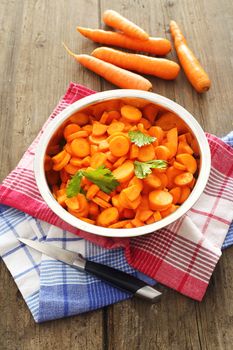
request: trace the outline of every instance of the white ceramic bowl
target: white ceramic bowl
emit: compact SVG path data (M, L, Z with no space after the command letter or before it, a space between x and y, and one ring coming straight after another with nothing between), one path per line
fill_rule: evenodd
M47 205L63 220L76 228L98 235L110 237L130 237L143 235L160 229L172 223L186 213L194 204L198 199L205 187L209 176L210 171L211 159L209 146L205 135L201 127L194 117L185 109L178 104L169 99L157 94L138 90L129 90L121 89L119 90L114 90L97 93L84 98L72 104L55 117L46 129L41 138L38 145L35 157L34 168L36 181L40 192ZM121 99L123 98L140 98L148 101L148 103L154 103L163 107L169 111L176 113L182 119L183 119L196 138L199 144L201 164L198 178L196 184L187 200L173 213L161 220L152 224L136 228L126 229L118 229L106 228L90 224L78 219L67 211L56 201L51 193L45 177L44 164L44 158L47 147L52 137L62 124L74 113L93 104L113 99Z

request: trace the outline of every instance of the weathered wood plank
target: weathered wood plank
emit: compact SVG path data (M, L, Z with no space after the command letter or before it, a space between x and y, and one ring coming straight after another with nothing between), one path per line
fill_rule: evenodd
M68 56L61 45L62 39L73 49L79 52L87 52L91 43L78 36L75 29L78 22L87 25L98 26L98 0L78 1L31 1L14 0L12 1L0 1L0 39L1 43L0 66L0 77L1 110L0 135L1 141L0 154L1 164L0 177L1 181L17 163L25 150L34 138L71 81L83 83L96 90L100 89L99 78L85 71ZM1 311L0 324L0 350L79 349L102 349L103 336L102 319L102 310L84 315L54 322L50 322L40 326L35 324L24 302L4 264L0 262L0 307Z

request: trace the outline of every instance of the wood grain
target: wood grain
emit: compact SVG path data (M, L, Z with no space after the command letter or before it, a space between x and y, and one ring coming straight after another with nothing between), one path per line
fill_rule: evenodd
M109 7L119 11L140 25L152 35L169 37L168 24L170 19L175 19L182 27L190 46L200 59L212 79L212 87L206 95L199 95L193 90L182 72L175 82L166 82L150 76L155 91L174 100L189 110L203 126L205 130L221 136L233 129L232 107L233 103L233 85L232 81L233 63L233 8L231 0L176 0L109 0L61 0L55 1L37 0L1 0L0 5L0 41L1 45L0 60L0 134L2 145L0 149L1 168L0 179L3 179L16 164L45 121L70 81L78 82L98 91L116 88L78 65L64 51L60 42L65 41L75 52L90 53L96 45L76 33L75 28L77 24L94 28L101 26L101 13ZM188 299L171 290L164 288L164 297L160 304L151 306L141 301L132 300L87 314L39 325L35 324L24 302L4 264L0 262L0 350L86 349L125 350L167 350L206 349L211 350L232 349L233 339L233 272L231 268L233 256L233 249L225 251L214 273L206 295L202 304ZM178 60L173 50L167 57Z

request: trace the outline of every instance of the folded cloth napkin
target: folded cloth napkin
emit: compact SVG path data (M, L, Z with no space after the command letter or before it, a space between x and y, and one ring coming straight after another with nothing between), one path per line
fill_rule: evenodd
M76 250L75 242L83 247L84 255L104 261L119 268L137 269L154 279L196 300L201 300L204 294L215 266L221 254L221 248L233 217L233 148L211 134L207 134L212 156L212 167L209 181L203 194L191 210L179 220L156 233L131 239L112 239L93 235L76 229L65 223L50 210L41 197L36 186L33 171L33 160L36 146L43 130L51 120L65 107L83 97L94 92L82 86L71 83L67 92L60 102L36 139L26 152L18 165L3 182L0 188L0 203L16 208L29 214L20 213L14 209L3 206L0 218L2 226L0 236L0 253L13 275L17 277L19 289L26 283L28 289L25 298L37 306L39 297L39 307L36 311L37 320L41 321L88 310L111 303L126 297L124 293L118 298L120 292L114 290L110 287L104 287L104 293L96 292L91 294L88 286L86 296L82 298L85 283L79 281L91 281L92 277L75 277L76 284L72 278L69 283L79 296L79 301L75 300L77 309L68 297L70 290L66 283L66 272L69 268L60 263L56 263L60 270L49 268L48 258L43 257L40 265L40 256L36 253L35 258L30 249L18 244L14 236L33 237L37 240L39 232L49 240L64 245L69 249ZM25 272L24 267L16 266L20 271L15 271L12 251L20 254L22 250L32 265L28 266L29 272ZM32 292L27 273L36 274L39 278L36 289ZM57 299L50 293L51 284L63 292ZM59 314L48 316L48 310L49 302L57 304L54 307ZM103 247L99 248L70 234L64 229ZM30 227L32 222L37 233L36 237ZM60 228L61 230L47 225L43 220ZM99 289L103 282L95 282ZM28 223L27 230L25 227L25 217ZM62 272L56 280L57 271ZM116 248L109 251L102 248ZM113 293L117 293L117 297L113 299ZM232 239L230 233L227 239ZM78 274L72 270L71 274ZM12 240L8 239L11 234ZM94 281L88 284L93 285Z

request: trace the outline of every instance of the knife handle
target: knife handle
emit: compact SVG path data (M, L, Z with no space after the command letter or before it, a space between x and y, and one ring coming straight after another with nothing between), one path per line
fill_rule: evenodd
M147 300L153 303L157 302L161 294L159 291L151 287L141 280L131 275L121 271L105 265L87 260L85 266L85 271L94 275L116 287L125 291L132 293L136 296Z

